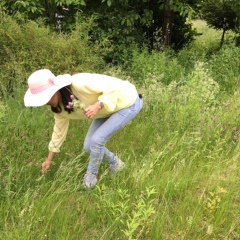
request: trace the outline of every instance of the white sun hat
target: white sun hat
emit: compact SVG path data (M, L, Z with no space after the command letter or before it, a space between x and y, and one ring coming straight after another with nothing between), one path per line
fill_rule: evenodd
M42 106L49 102L49 101L56 92L60 89L71 84L71 75L68 74L60 75L56 77L55 76L50 70L46 69L41 69L34 72L29 76L28 80L28 84L29 88L26 92L24 98L24 103L26 107L35 107Z

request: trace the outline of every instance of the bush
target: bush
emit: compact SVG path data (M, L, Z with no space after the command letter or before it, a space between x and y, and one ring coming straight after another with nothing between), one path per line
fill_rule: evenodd
M206 65L200 62L198 62L191 73L181 78L180 82L173 81L167 86L158 83L157 78L148 79L146 83L148 89L143 92L145 96L150 96L149 102L145 103L145 111L149 111L149 114L159 112L162 119L159 120L162 126L161 132L170 129L180 131L191 131L193 126L197 126L205 112L207 117L210 109L214 110L218 104L219 86L216 81L213 80ZM167 123L167 127L163 125L163 122Z
M217 53L212 55L210 60L209 61L211 72L212 77L216 80L221 87L221 90L224 91L231 93L235 90L239 88L240 77L239 74L240 58L239 60L240 53L240 49L239 47L235 47L230 45L230 46L225 47L222 49Z
M144 84L146 79L157 79L157 81L167 85L173 81L179 81L184 72L184 67L183 69L177 60L173 55L171 51L167 52L162 52L152 51L150 55L147 50L141 52L135 51L133 55L132 61L133 62L129 63L128 70L129 74L137 81Z
M101 43L93 45L91 45L88 36L88 31L90 27L91 20L85 22L77 23L75 31L68 35L53 33L48 28L43 26L43 24L30 21L20 26L10 17L2 14L0 18L1 23L0 28L1 35L0 40L0 45L3 46L0 51L0 62L1 66L0 83L0 95L5 96L10 93L13 93L15 89L26 83L26 79L35 69L46 68L51 69L56 74L65 72L96 71L102 69L104 62L101 56Z

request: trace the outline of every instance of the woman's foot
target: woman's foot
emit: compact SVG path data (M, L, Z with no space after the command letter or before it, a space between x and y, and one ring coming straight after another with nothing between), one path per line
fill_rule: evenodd
M92 188L96 185L97 181L97 179L96 175L89 172L87 172L84 177L84 185L88 188Z
M115 164L110 164L110 175L113 175L118 172L122 170L123 170L124 166L125 168L125 163L121 161L121 160L117 158L117 160Z

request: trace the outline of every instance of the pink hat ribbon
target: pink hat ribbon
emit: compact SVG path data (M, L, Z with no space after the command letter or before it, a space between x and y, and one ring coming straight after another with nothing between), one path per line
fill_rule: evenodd
M29 88L31 93L33 94L37 94L44 91L50 87L54 85L54 83L52 79L48 79L48 83L44 85L38 86L33 86L36 84L29 84Z

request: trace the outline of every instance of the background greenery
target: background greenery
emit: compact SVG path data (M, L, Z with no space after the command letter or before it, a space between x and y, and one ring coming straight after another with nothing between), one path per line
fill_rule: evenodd
M226 44L219 50L221 32L208 28L205 22L197 20L192 23L201 34L190 44L178 52L167 50L162 52L133 48L133 56L122 66L109 66L103 59L104 51L108 51L107 42L102 41L93 44L87 33L94 25L92 18L80 19L75 31L68 35L54 33L40 22L27 22L20 26L12 18L3 14L0 23L1 66L0 87L1 93L0 116L0 189L0 239L119 239L240 239L240 210L239 147L240 127L239 116L240 100L239 83L240 49L235 46L232 33L227 34ZM52 133L53 117L49 108L24 108L23 101L27 78L32 71L46 67L56 73L85 71L103 73L120 77L135 83L144 98L144 107L141 113L128 125L107 143L109 148L119 156L127 165L125 170L111 179L106 165L101 166L98 185L89 192L81 186L88 162L88 157L81 148L90 121L71 121L68 136L49 173L40 174L40 165L47 155L47 147Z
M236 32L236 42L239 46L240 21L240 4L239 0L156 0L117 0L44 0L27 0L23 1L17 0L2 0L0 3L0 10L13 18L20 24L24 24L27 20L40 21L47 26L53 31L61 33L68 34L76 29L76 25L81 15L81 20L86 20L91 18L94 23L94 27L88 29L88 37L93 45L103 43L102 47L106 51L102 51L102 56L106 62L117 65L122 64L128 65L127 61L131 61L133 50L137 48L147 47L149 51L154 50L163 50L169 47L176 50L180 50L191 42L197 34L196 29L192 28L192 23L188 19L203 17L211 27L223 30L222 38L218 45L222 46L224 41L225 32L230 30Z

